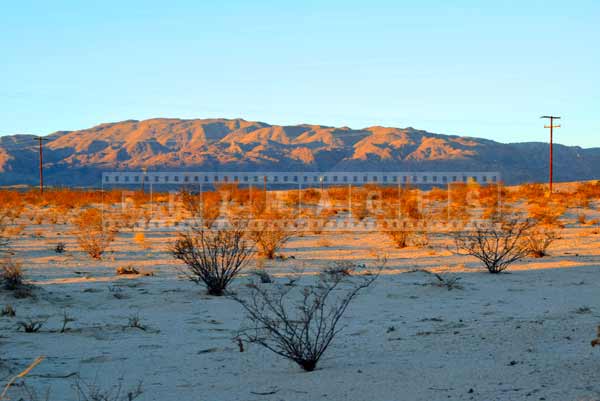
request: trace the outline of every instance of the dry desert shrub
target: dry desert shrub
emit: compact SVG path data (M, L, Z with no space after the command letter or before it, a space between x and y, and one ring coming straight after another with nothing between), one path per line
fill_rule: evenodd
M351 199L351 205L350 209L352 218L360 222L369 217L369 211L367 201L368 192L362 188L356 188L352 190Z
M16 316L16 312L13 306L9 304L6 304L0 312L0 316L14 317Z
M54 252L58 254L61 254L65 252L66 250L66 243L62 242L58 242L54 248Z
M289 239L294 235L295 229L287 224L292 216L281 212L269 211L260 216L256 224L248 233L248 237L255 242L258 254L268 259L273 259L277 251L282 248Z
M95 380L92 382L86 382L77 376L73 388L78 401L132 401L138 399L143 393L142 382L139 382L128 389L125 389L123 383L125 381L122 377L117 380L117 384L107 387L101 387Z
M386 203L383 208L383 211L379 218L379 226L384 234L390 238L396 247L401 249L411 245L419 247L427 246L428 242L427 231L418 226L425 222L425 217L419 209L417 205L414 193L407 192L403 192L398 205ZM398 217L399 213L401 217Z
M140 209L134 208L128 208L125 210L123 210L116 214L114 221L117 228L121 230L126 229L133 230L142 217L142 213Z
M273 283L273 279L269 273L263 268L253 270L252 275L253 275L258 278L261 283L264 284L268 284Z
M180 193L183 208L190 216L194 220L194 224L203 226L206 228L211 228L220 215L221 207L221 195L220 191L195 193L183 189Z
M17 322L17 326L21 328L22 328L25 333L37 333L43 326L46 322L46 320L44 319L39 319L29 318L25 320Z
M0 260L0 279L5 289L10 290L17 290L23 286L24 276L21 264L15 261L11 258L5 258L2 260Z
M448 198L448 191L444 189L437 187L436 187L432 189L426 194L426 199L431 202L446 202Z
M348 187L344 186L332 186L327 188L327 192L330 199L334 201L340 202L344 202L344 203L348 202L348 198L350 193L351 193Z
M60 333L64 333L71 329L67 326L71 323L76 321L76 319L70 315L68 314L67 310L63 310L62 323L61 328L59 331Z
M249 203L250 208L249 213L253 216L260 216L266 212L267 206L267 191L260 189L252 189L250 196Z
M443 273L434 273L427 270L423 270L423 272L433 275L434 280L427 284L437 287L445 288L449 291L456 289L463 289L463 286L458 282L462 279L460 276Z
M211 228L220 215L221 203L221 195L217 192L207 192L202 195L202 212L201 219L202 217L203 226L207 228Z
M528 201L538 201L547 197L548 189L545 184L535 183L527 183L519 186L513 194L514 200L520 199Z
M321 199L321 192L317 189L312 188L308 188L308 189L303 190L301 195L302 199L302 203L306 205L317 205L320 203Z
M416 220L419 220L423 218L422 209L420 203L421 193L418 189L414 189L409 186L404 186L406 187L401 188L399 195L399 204L400 214L401 218Z
M398 221L397 228L388 228L385 232L397 248L401 249L410 246L418 248L423 248L429 245L429 236L427 231L408 227L401 227L407 222ZM395 221L391 224L397 223ZM412 224L408 225L412 227Z
M528 232L532 227L532 222L529 220L522 221L515 217L511 217L497 221L494 220L476 224L474 229L464 232L458 232L454 234L454 238L457 254L468 255L472 256L478 259L483 263L490 273L499 273L505 270L513 263L524 258L531 252L526 239Z
M559 219L563 216L567 209L566 205L555 198L529 202L527 208L528 208L529 218L533 219L537 224L552 227L562 227L563 225Z
M541 227L534 227L526 233L525 237L529 251L529 255L536 258L541 258L547 255L547 250L554 241L558 238L558 234L553 230L547 228Z
M583 208L587 208L591 207L591 202L597 200L600 196L600 181L594 183L588 182L582 182L578 184L575 190L570 197L571 205L575 207Z
M490 184L479 187L478 200L483 210L482 217L484 219L492 219L499 218L499 214L503 208L506 213L506 205L502 206L503 200L507 199L507 191L500 182L496 184Z
M332 265L324 271L327 274L333 275L350 276L357 270L356 264L350 261L346 260L337 260L339 261L334 261Z
M296 190L289 190L285 192L283 202L284 200L285 205L289 207L297 207L300 205L302 192L298 189L294 189Z
M117 232L115 228L110 226L110 220L107 213L104 217L100 210L92 208L80 212L73 221L76 231L76 236L80 247L94 259L100 259L114 239Z
M137 275L141 273L138 269L131 265L126 265L124 266L119 266L115 271L117 275Z
M255 284L249 286L249 294L244 297L235 295L234 299L246 310L247 326L243 326L238 335L239 339L262 346L278 355L293 361L306 371L313 371L322 357L341 330L340 322L348 307L360 292L372 284L378 275L365 275L349 277L341 274L322 274L316 284L304 286L296 284L292 286L280 285L271 285L267 287Z
M199 227L195 227L187 233L182 233L171 249L173 256L185 263L186 267L183 271L187 278L197 284L203 283L207 288L209 294L219 296L223 295L228 286L246 264L253 253L253 248L245 237L246 226L241 225L224 228L206 229Z
M384 227L385 233L392 241L396 247L401 249L409 246L409 240L411 236L412 230L405 226L408 223L400 221L393 221L388 228Z
M449 187L448 204L448 212L447 214L449 219L464 222L468 221L471 217L471 201L474 195L479 192L479 188L472 188L469 184L459 183L454 183Z

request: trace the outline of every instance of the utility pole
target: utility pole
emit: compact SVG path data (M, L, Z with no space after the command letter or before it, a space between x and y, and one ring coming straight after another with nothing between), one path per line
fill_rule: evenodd
M546 119L550 119L550 124L543 127L550 129L550 140L549 161L549 193L552 194L553 192L553 129L562 127L559 125L554 125L554 120L562 118L557 116L543 116L539 118Z
M38 136L33 139L39 141L39 176L40 194L43 194L44 187L43 180L43 156L42 145L42 141L46 141L47 139L40 136Z

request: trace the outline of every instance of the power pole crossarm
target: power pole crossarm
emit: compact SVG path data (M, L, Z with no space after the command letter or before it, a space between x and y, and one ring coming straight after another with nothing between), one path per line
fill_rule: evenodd
M550 119L550 124L543 128L550 128L550 140L549 163L549 193L552 194L553 192L553 129L562 127L559 125L554 125L554 120L562 118L557 116L542 116L541 119Z

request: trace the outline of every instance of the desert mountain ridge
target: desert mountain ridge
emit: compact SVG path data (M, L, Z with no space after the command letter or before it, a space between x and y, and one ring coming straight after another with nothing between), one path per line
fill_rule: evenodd
M485 171L500 171L507 183L547 180L548 144L535 142L506 144L481 138L436 134L410 127L402 128L375 126L359 129L308 124L283 126L238 119L190 119L156 118L141 121L135 120L101 124L88 129L72 131L60 131L47 135L44 144L44 158L45 180L49 185L72 185L99 186L102 171L128 171L146 168L150 171L168 170L211 171ZM9 135L0 137L0 185L35 184L38 179L38 150L33 135ZM555 177L557 181L568 181L600 178L600 148L586 149L555 144Z

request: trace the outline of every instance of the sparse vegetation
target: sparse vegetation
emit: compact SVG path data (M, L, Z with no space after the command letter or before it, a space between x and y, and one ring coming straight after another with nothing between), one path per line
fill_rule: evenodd
M58 242L54 249L55 253L60 254L64 253L66 249L66 244L63 242Z
M101 259L106 250L113 240L117 232L115 228L111 226L107 215L103 216L100 210L96 209L88 209L81 212L76 218L73 223L76 228L76 234L78 242L82 249L95 259Z
M37 333L43 326L46 322L46 320L45 320L29 318L26 320L17 322L17 326L21 328L22 328L25 333Z
M525 236L529 250L529 255L536 258L541 258L547 255L547 250L550 246L558 237L556 231L546 228L532 228Z
M268 288L256 285L249 285L250 292L247 297L235 296L234 298L245 309L249 326L242 328L238 337L249 343L257 344L283 357L293 361L306 371L313 371L335 337L340 332L339 323L349 305L359 292L372 284L378 275L354 277L354 282L347 281L347 277L340 274L326 274L320 276L316 284L305 286L272 286Z
M325 270L326 275L327 274L341 276L351 276L354 272L356 270L356 266L353 262L344 260L339 260L334 262L333 262L332 266Z
M116 382L119 383L108 388L103 388L95 382L89 383L78 377L74 385L75 392L79 401L132 401L139 398L143 393L142 381L138 383L127 390L124 390L122 377Z
M117 267L116 272L117 275L138 275L141 273L138 269L131 265L124 265L126 266L121 266Z
M65 309L63 312L63 314L62 325L60 331L60 333L65 333L68 329L69 331L68 326L69 324L76 321L76 319L69 315Z
M219 191L194 193L185 189L180 192L183 208L194 221L194 225L200 226L204 226L204 228L210 229L218 218L220 214L221 204L222 199Z
M23 271L20 263L16 262L11 258L7 258L0 261L0 279L2 282L5 289L10 290L16 290L22 287L24 278Z
M454 237L457 253L475 257L483 263L490 273L499 273L505 270L513 263L527 256L530 252L525 236L532 226L532 222L528 220L522 221L514 217L509 219L488 221L480 224L476 224L475 228L466 232L458 232L454 234Z
M429 284L433 286L445 288L449 291L456 289L461 289L464 287L458 282L461 280L461 276L446 274L434 273L427 270L423 271L434 276L434 280Z
M245 225L238 224L228 228L208 229L196 227L186 234L180 234L180 238L174 244L171 251L175 258L185 263L186 267L183 271L190 280L197 284L203 283L207 288L209 294L219 296L223 295L227 287L245 265L253 252L253 248L245 238Z
M248 236L254 241L259 255L269 259L273 259L277 251L292 237L293 233L292 228L286 226L286 221L290 217L282 213L269 212L260 216L259 227L253 227Z
M134 328L144 331L148 330L146 326L142 324L140 316L136 313L128 317L128 323L126 327L129 328Z
M0 315L4 317L4 316L9 317L14 317L16 316L16 312L13 306L9 304L7 306L6 304L0 312Z
M258 269L252 272L252 274L258 278L260 282L264 284L268 284L273 283L273 280L269 273L267 272L263 269Z

